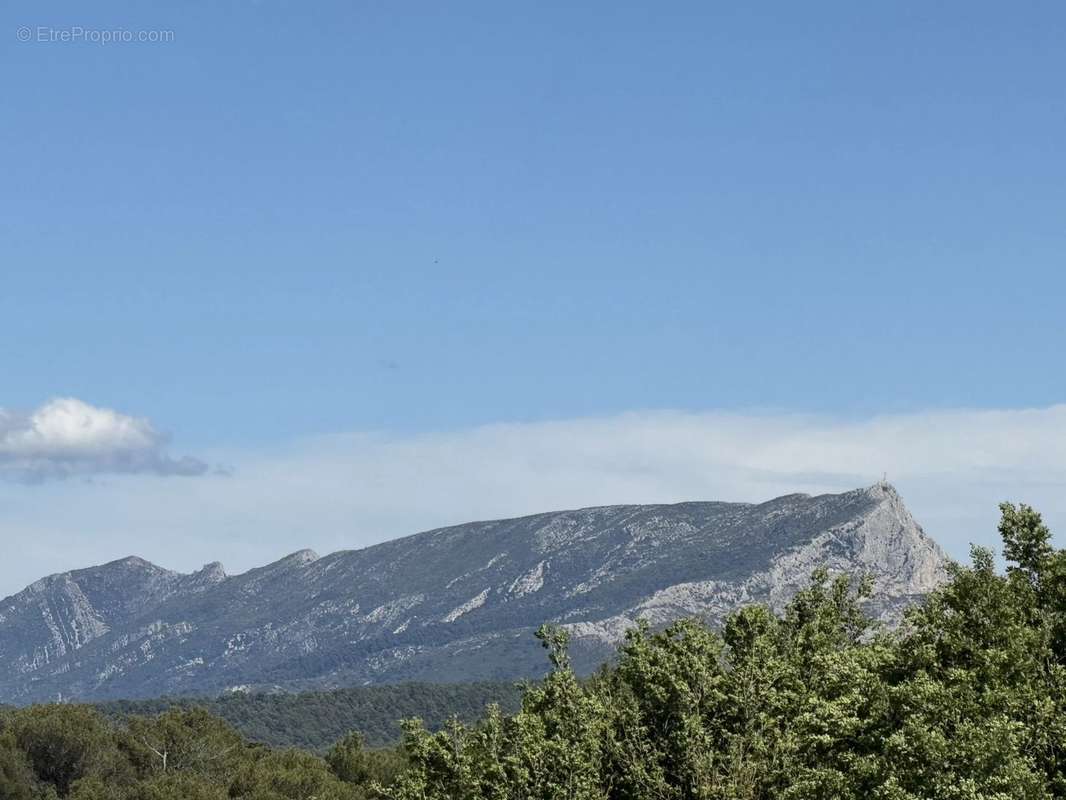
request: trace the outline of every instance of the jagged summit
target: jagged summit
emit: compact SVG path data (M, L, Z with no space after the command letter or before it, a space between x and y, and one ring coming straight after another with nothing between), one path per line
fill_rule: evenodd
M406 680L513 679L541 674L546 662L531 633L542 622L553 621L571 630L573 663L586 671L604 660L639 617L659 625L682 616L699 615L714 624L740 605L761 601L780 608L808 579L815 567L874 577L873 612L889 621L946 578L944 554L911 517L896 489L884 482L840 494L783 496L763 503L689 502L666 505L604 506L453 526L321 558L310 550L300 550L268 565L229 577L217 562L189 575L170 572L134 557L46 579L0 602L0 703L55 698L105 698L222 691L233 686L278 686L296 689Z
M286 564L290 565L303 566L317 561L320 557L314 550L308 549L303 549L290 554L279 561L278 564Z
M134 555L125 557L103 565L103 567L125 567L141 569L162 569L144 559Z
M142 558L132 555L94 566L88 567L51 574L40 579L30 586L45 585L59 581L68 580L78 576L99 575L124 572L144 572L165 573L169 571Z
M199 575L223 578L227 577L224 567L221 562L215 561L204 565L197 573L193 573Z

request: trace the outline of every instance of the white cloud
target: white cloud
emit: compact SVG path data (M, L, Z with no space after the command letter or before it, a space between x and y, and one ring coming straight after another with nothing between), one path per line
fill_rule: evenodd
M218 558L232 573L307 546L321 552L362 546L439 525L598 504L670 502L704 499L760 501L785 493L839 491L876 482L886 472L923 526L957 557L965 557L969 542L996 545L997 502L1007 499L1029 502L1044 512L1053 528L1066 529L1066 405L1040 409L988 411L955 410L848 419L804 415L653 412L545 423L492 425L454 432L421 435L341 434L306 440L269 450L212 453L211 460L235 464L235 474L226 480L154 481L142 476L88 485L78 482L55 483L30 490L0 487L0 539L26 541L19 563L0 564L0 595L44 574L135 553L164 565L187 570Z
M207 470L206 464L190 457L174 458L165 453L166 438L145 419L132 417L107 409L95 407L73 398L58 398L27 414L21 414L0 408L0 478L25 482L40 482L45 480L112 473L151 473L159 475L199 475Z

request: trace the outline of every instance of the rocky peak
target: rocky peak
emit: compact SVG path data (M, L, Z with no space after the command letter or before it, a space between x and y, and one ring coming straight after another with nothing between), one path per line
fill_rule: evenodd
M221 563L216 561L207 564L199 570L183 578L181 587L188 592L202 592L226 580L227 576Z
M133 569L149 571L155 571L163 569L144 559L137 556L132 555L114 561L104 565L101 569L110 567L117 568Z
M290 554L276 563L294 566L304 566L319 560L320 556L313 550L309 549L303 549Z
M225 570L221 562L215 561L207 564L193 575L202 576L204 580L215 582L223 580L227 577Z
M310 549L303 549L287 555L262 567L254 569L244 574L247 576L288 571L301 568L317 561L320 557L316 552Z

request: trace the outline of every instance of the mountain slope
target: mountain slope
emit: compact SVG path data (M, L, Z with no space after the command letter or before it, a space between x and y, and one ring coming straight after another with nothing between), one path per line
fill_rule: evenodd
M818 566L875 576L876 613L892 619L904 605L944 580L944 555L912 519L895 490L884 484L837 495L790 495L760 504L710 502L593 508L442 528L356 551L343 551L320 558L308 550L240 575L226 577L217 564L186 577L133 558L47 578L0 602L0 701L23 702L61 697L106 698L217 691L238 686L302 689L405 680L465 680L504 679L540 674L546 663L531 634L539 623L550 620L567 625L574 636L574 663L587 670L608 656L627 628L640 616L657 623L696 614L714 621L742 603L784 604Z

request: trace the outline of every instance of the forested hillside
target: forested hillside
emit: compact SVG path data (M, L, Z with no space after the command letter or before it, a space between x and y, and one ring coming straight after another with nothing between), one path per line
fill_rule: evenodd
M153 700L115 701L96 705L106 716L119 722L130 716L156 715L172 709L202 708L226 721L249 740L277 747L299 747L318 752L324 751L352 730L360 731L371 748L397 743L402 735L399 721L415 717L422 718L427 727L435 730L454 717L467 722L477 721L489 704L497 704L509 714L519 709L522 690L514 683L430 684L413 683L387 686L358 687L332 691L295 694L247 694L236 692L213 698L162 698Z
M1049 532L1033 509L1004 504L1000 528L1008 570L998 573L992 552L974 548L970 566L953 566L950 582L909 613L901 629L880 632L863 613L860 600L870 583L820 570L780 615L755 605L732 614L720 632L686 620L654 633L645 626L629 632L615 663L587 681L579 681L569 664L564 630L545 626L538 633L554 668L545 680L526 689L520 710L511 716L493 708L476 724L452 723L434 734L417 721L407 722L402 750L367 751L352 734L321 757L247 743L223 721L202 710L173 710L156 717L131 716L117 723L86 706L40 706L4 712L0 724L0 799L72 798L76 800L357 800L374 797L390 800L787 800L874 798L880 800L1039 800L1066 797L1066 551L1052 549Z

